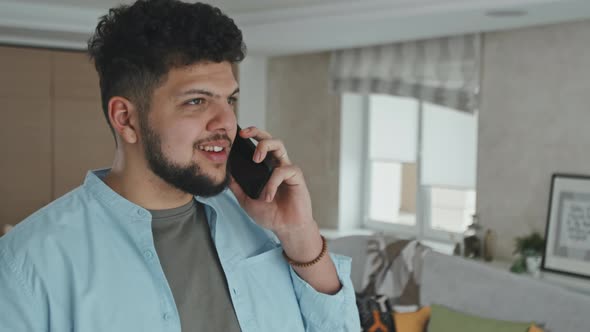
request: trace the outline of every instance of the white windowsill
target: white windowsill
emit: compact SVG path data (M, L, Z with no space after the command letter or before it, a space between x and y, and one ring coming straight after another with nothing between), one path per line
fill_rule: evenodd
M335 229L320 229L320 233L328 240L330 240L338 238L347 236L362 235L367 235L367 236L376 234L377 232L373 230L369 229L357 228L347 229L343 230Z
M429 240L424 239L419 242L431 248L435 251L443 254L452 255L453 253L454 248L454 244L439 241Z
M353 229L340 230L336 229L320 229L320 233L328 240L332 240L338 238L347 236L364 235L366 236L375 235L383 232L379 230L364 228L355 228ZM452 254L454 248L454 244L440 241L422 239L420 242L438 252L445 254ZM402 239L407 237L401 234L391 233L388 232L387 235L391 235Z

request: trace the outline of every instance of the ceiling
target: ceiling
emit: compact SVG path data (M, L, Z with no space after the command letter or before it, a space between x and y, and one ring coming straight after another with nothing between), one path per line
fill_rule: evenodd
M337 4L355 2L359 3L363 1L339 0L244 0L214 0L210 1L205 1L221 8L229 12L247 12L274 9L298 8L318 4ZM56 4L86 8L101 9L109 8L121 3L131 4L134 1L102 0L58 0L52 2ZM40 0L21 0L20 3L35 4L44 4L48 1Z
M590 1L586 0L247 0L209 0L208 2L218 6L236 21L243 32L250 54L279 55L303 53L387 43L398 41L467 33L492 31L590 18ZM77 49L83 49L86 41L95 27L98 17L106 13L107 9L121 3L129 3L133 1L98 0L46 0L0 0L0 43L6 44ZM489 11L508 9L527 11L525 16L491 17L484 14Z

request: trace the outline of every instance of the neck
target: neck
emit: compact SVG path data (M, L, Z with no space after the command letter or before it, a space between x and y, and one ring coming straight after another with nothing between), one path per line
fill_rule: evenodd
M114 191L126 199L144 208L151 210L159 210L175 208L188 203L194 196L182 191L168 184L150 170L146 163L134 162L124 162L123 159L116 156L109 174L105 177L104 182Z

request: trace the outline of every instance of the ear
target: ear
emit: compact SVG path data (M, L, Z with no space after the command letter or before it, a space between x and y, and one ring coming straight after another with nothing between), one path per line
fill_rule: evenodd
M108 105L108 112L109 120L114 130L118 135L121 140L130 144L134 144L137 142L139 135L138 116L136 107L126 98L115 96L110 99Z

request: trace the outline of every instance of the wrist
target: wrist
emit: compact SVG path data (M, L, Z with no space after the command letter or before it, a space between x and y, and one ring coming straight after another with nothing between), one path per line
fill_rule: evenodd
M296 230L291 230L287 232L275 232L286 254L290 258L295 261L302 262L308 262L314 260L321 253L323 245L323 241L316 223L314 222L306 226Z
M326 256L327 252L327 246L326 239L322 236L320 236L320 237L322 241L322 246L320 254L314 259L310 261L302 262L296 261L292 259L288 256L284 250L283 251L284 258L285 258L292 267L297 268L307 268L315 265L321 261Z

